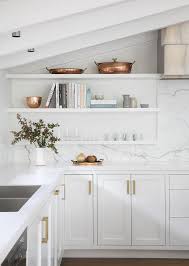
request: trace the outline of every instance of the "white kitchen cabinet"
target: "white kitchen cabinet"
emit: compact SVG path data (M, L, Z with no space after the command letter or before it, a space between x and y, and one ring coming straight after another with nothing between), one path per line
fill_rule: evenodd
M165 181L163 176L159 175L139 175L133 176L130 180L130 175L99 175L98 178L98 244L101 245L139 245L165 245Z
M98 178L98 245L131 245L131 196L129 192L130 179L130 175L124 174L126 175L99 175Z
M53 222L54 212L54 199L52 198L46 205L43 209L41 213L41 241L40 239L41 247L41 266L52 266L54 262L54 235L53 226L54 220Z
M164 176L160 175L148 175L132 175L132 211L132 245L165 245L165 183Z
M41 217L39 214L30 226L28 227L27 232L27 266L35 266L33 265L40 266L41 264L41 225Z
M63 253L63 212L63 202L62 191L63 187L61 186L60 185L54 193L54 266L56 266L60 265L62 259Z
M27 231L28 237L27 260L27 266L54 266L58 265L57 249L57 240L56 236L57 228L57 212L58 210L57 199L52 195L46 204L39 213L36 218L34 222L29 226Z
M184 246L189 246L189 233L187 229L189 226L189 203L188 205L189 199L189 184L188 175L171 175L170 178L170 210L169 214L170 222L170 245L177 246L183 245Z
M170 245L177 246L189 246L189 230L187 230L189 227L189 218L171 218L170 221Z
M77 246L83 246L90 247L93 243L93 179L92 175L65 175L65 193L64 210L65 218L64 225L65 243L68 247L70 245Z

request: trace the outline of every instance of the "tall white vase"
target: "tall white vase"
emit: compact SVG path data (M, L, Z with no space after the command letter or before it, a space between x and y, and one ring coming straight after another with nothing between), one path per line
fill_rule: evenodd
M45 154L45 148L36 148L36 152L35 163L36 166L42 166L46 165Z

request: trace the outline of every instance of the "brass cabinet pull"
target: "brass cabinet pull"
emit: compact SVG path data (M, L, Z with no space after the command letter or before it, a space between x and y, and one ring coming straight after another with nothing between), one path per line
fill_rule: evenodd
M130 194L130 180L127 180L127 194Z
M59 195L59 190L55 190L53 194L56 196Z
M137 181L133 180L133 195L137 194L136 193L136 182Z
M90 196L92 192L92 182L90 181L88 181L88 190Z
M48 241L48 217L43 217L42 221L45 225L45 233L43 238L42 236L42 243L47 243Z

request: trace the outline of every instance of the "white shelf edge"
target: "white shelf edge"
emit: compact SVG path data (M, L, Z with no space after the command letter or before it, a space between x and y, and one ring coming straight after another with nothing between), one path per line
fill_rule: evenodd
M73 140L67 141L62 141L57 144L56 145L56 146L65 145L153 145L157 144L157 141L107 141L101 140L97 141ZM21 144L16 144L16 146L31 146L30 144L26 144L20 143ZM10 144L11 147L15 147L14 146Z
M69 109L55 108L39 108L35 109L27 108L8 108L8 113L145 113L158 112L161 110L158 108L89 108L77 109L73 108Z
M62 145L73 145L78 144L83 145L87 144L88 145L155 145L156 143L157 142L143 141L105 141L101 140L103 141L63 141L59 144Z
M148 74L66 74L68 75L62 74L7 74L6 77L8 79L53 79L51 80L58 79L155 79L159 80L161 78L161 74L158 74L154 73L150 74L146 73Z

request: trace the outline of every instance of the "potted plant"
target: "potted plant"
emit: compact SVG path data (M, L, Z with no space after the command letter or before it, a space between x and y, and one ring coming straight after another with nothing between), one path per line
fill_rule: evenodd
M21 116L20 114L17 114L18 124L20 125L21 129L18 131L11 131L12 135L13 134L14 138L12 142L13 145L21 141L28 141L29 143L30 144L35 146L36 150L36 155L35 159L36 165L46 165L45 158L44 150L47 148L51 149L51 150L57 154L59 152L58 151L55 145L60 140L58 137L54 136L54 129L60 126L58 125L60 124L49 123L45 123L41 118L40 120L36 122L32 122L32 121L22 117Z

